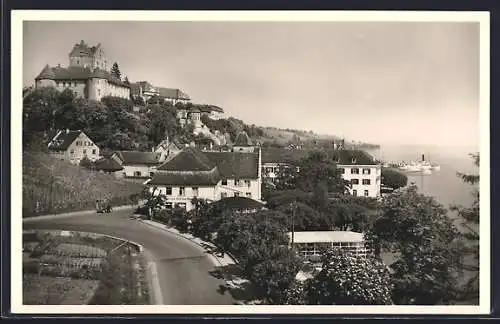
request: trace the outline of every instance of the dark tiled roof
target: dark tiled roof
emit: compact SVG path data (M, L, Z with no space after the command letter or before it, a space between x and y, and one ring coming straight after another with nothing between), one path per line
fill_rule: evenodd
M203 154L216 164L221 176L225 179L256 179L258 176L259 162L258 164L259 157L259 153L233 152L203 152Z
M341 165L375 165L377 164L371 155L361 150L335 150L332 154L332 159L336 162Z
M234 146L251 146L253 145L251 140L247 133L245 131L241 131L237 136L235 140Z
M265 206L260 202L250 198L244 197L227 197L214 202L211 204L217 208L234 210L249 209L261 209Z
M116 153L121 160L122 160L124 165L134 165L139 164L151 165L160 164L159 160L161 155L160 153L151 152L135 151L117 151Z
M74 80L87 80L91 78L97 78L106 79L108 82L125 87L130 87L129 85L118 79L111 74L107 71L99 69L94 69L93 71L89 68L77 66L62 67L58 66L54 67L49 67L47 64L40 73L35 79L36 80L47 79L59 81Z
M282 148L267 148L262 150L262 163L290 163L299 161L299 160L308 156L308 151L302 150L289 150Z
M193 172L165 172L161 171L154 174L152 180L147 184L154 185L174 185L197 186L215 186L219 182L220 178L219 172L215 168L211 171Z
M224 113L223 109L217 106L211 105L196 105L196 106L200 111L205 113L209 113L213 111Z
M175 156L158 167L158 171L186 171L190 172L195 171L208 171L214 169L216 165L209 159L203 153L196 149L191 147L185 148Z
M190 97L185 93L179 89L166 88L162 87L156 87L161 97L172 99L177 99L190 100Z
M76 138L83 132L79 130L75 131L69 130L71 131L61 131L56 134L49 143L48 145L48 149L50 150L59 151L64 151L68 149L68 148L76 139Z
M123 167L114 160L109 158L102 158L94 163L94 167L96 170L111 171L118 171L123 170Z

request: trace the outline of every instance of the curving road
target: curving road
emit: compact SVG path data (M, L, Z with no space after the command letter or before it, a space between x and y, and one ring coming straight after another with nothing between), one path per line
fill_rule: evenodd
M59 229L92 232L110 235L130 240L143 245L150 253L156 261L159 282L163 297L163 303L167 305L230 305L236 302L229 293L220 292L220 286L226 284L223 280L215 278L211 273L215 267L208 255L201 247L179 236L143 223L132 218L132 210L124 210L106 214L75 214L70 216L45 219L36 219L24 220L23 229Z

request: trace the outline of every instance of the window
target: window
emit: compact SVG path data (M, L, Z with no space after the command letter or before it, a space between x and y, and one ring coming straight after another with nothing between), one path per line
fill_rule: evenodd
M78 60L75 62L78 64L81 62Z
M166 187L166 195L172 195L172 187Z
M178 203L176 206L179 208L184 209L186 209L186 203Z
M225 180L222 180L222 185L227 185L227 179L223 179Z
M343 168L339 168L341 174L345 174L345 169Z
M153 177L154 176L154 172L150 172L150 177Z
M365 174L369 175L371 172L372 171L368 168L363 168L363 174Z
M364 190L364 196L367 197L369 196L369 191L368 190Z
M359 183L359 179L351 179L351 184L356 185L360 184Z
M92 152L93 155L97 154L96 153L96 149L93 149Z
M81 142L80 141L76 141L76 146L80 146Z
M252 195L251 192L247 192L246 195L246 197L251 198Z
M223 199L227 197L227 193L226 192L222 192L221 195L221 199Z
M245 185L248 187L250 187L251 184L250 180L245 180Z
M362 182L363 185L370 185L371 183L370 179L363 179Z
M141 171L135 171L134 174L134 176L139 177L141 176Z
M99 89L97 89L98 96L102 95L101 94L101 90Z
M352 168L351 170L351 174L359 174L359 168Z
M240 180L239 179L235 179L234 182L235 186L239 186L240 184Z
M72 148L70 151L70 154L74 154L74 150Z
M179 196L184 196L185 194L185 187L179 187Z
M240 196L239 192L235 192L234 195L234 197L239 197Z
M83 152L83 153L85 156L87 152L88 151L84 149Z
M357 196L357 190L353 190L352 193L353 196Z
M172 207L172 203L171 202L167 202L166 201L165 206L167 209L171 209Z
M193 194L194 196L198 196L198 187L192 187Z

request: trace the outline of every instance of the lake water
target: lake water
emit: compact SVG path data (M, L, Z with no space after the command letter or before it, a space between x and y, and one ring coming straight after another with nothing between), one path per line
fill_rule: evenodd
M444 147L422 146L383 146L378 150L373 150L369 152L375 157L385 161L405 161L420 160L423 153L426 160L441 166L440 171L433 171L431 175L424 175L416 173L407 173L408 177L408 183L414 182L418 187L421 193L435 197L443 205L448 208L452 204L459 204L467 206L471 205L473 198L471 194L472 187L464 182L457 176L457 172L470 173L479 173L478 168L474 166L473 161L467 154L477 152L478 148L464 147Z

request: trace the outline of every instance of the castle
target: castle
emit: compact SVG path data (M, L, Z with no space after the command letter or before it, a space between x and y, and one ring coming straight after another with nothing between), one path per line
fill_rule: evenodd
M90 100L99 100L103 97L108 96L112 96L130 99L130 85L124 82L110 73L110 63L100 43L91 47L82 40L79 44L75 44L69 55L69 65L62 68L60 64L55 67L45 66L41 72L35 79L35 83L36 87L53 87L60 91L70 89L78 94L77 95Z

